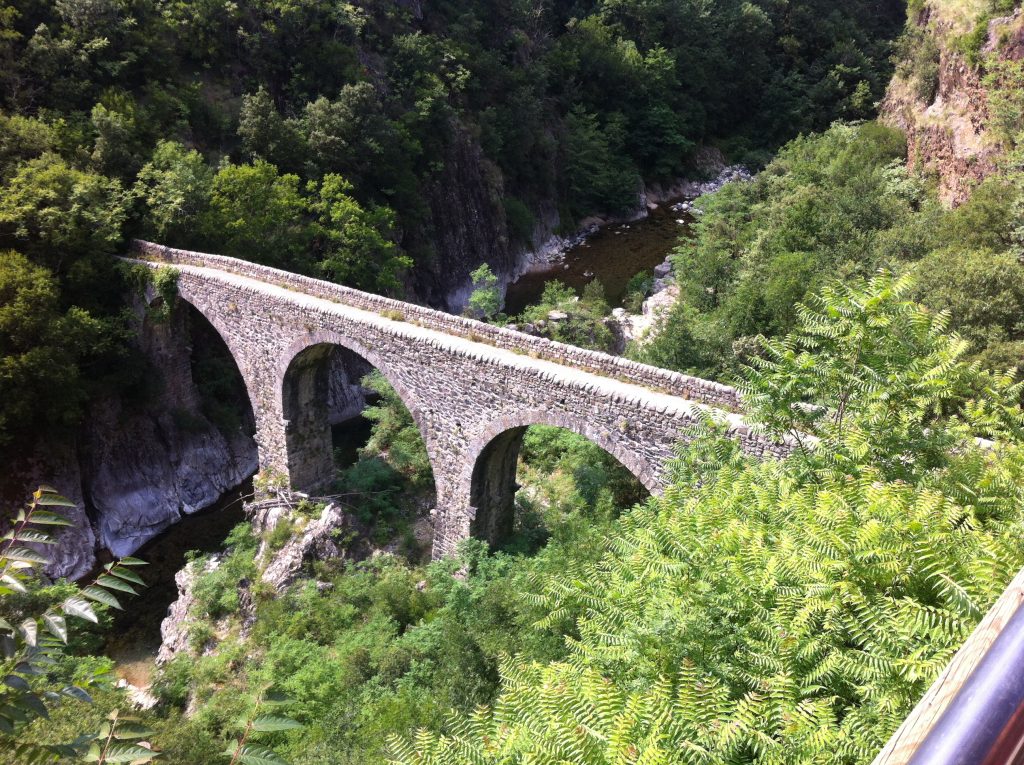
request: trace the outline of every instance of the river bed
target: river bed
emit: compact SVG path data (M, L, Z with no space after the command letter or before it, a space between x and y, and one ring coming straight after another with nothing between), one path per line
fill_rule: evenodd
M174 576L187 562L186 553L193 550L203 553L219 552L223 547L224 540L235 525L244 521L243 502L252 496L252 482L250 478L240 486L224 495L211 507L186 516L140 548L133 556L145 561L147 565L136 570L148 585L135 597L120 598L124 611L115 612L113 628L104 649L105 654L116 661L118 676L139 687L147 687L155 664L155 657L161 641L160 624L178 594Z

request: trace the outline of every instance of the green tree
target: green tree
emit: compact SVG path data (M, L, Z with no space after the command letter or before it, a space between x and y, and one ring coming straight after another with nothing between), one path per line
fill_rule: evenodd
M304 148L300 134L295 125L281 115L268 92L262 86L253 94L244 96L238 123L238 134L241 138L244 150L251 160L260 159L288 170L295 170L299 169Z
M213 179L209 208L203 217L203 228L208 241L215 244L226 254L285 269L300 271L308 270L312 255L313 231L307 219L308 205L300 191L298 176L290 174L281 175L275 166L259 158L251 164L224 164Z
M484 263L470 274L471 283L473 288L467 303L467 312L474 317L485 320L498 314L501 308L501 295L498 285L497 278L488 264Z
M106 332L102 323L79 308L62 309L58 284L50 272L14 251L0 251L0 403L0 446L9 446L19 437L25 438L44 425L65 426L76 424L89 391L82 380L81 364L91 351L105 342Z
M214 173L199 153L173 141L160 141L149 162L144 165L138 174L134 190L136 195L144 204L147 233L163 243L184 246L194 243L199 223L209 203Z
M394 240L395 216L389 208L376 206L365 209L354 199L352 185L341 176L332 174L324 177L319 185L311 181L308 190L311 197L309 207L313 217L318 259L317 268L334 281L367 290L386 293L401 290L401 274L412 265L411 259L400 251Z
M762 352L752 357L746 381L741 387L751 421L765 427L771 435L787 435L799 441L806 454L816 452L845 474L855 474L860 464L889 479L912 480L924 472L946 464L953 449L969 438L968 425L979 425L970 417L962 422L959 413L974 415L967 403L980 397L992 400L984 426L993 429L990 435L1016 437L1021 415L1013 400L1018 387L963 360L969 344L961 338L946 334L948 315L937 314L908 299L913 283L909 276L895 280L883 273L864 283L826 285L808 306L798 306L799 326L795 332L780 339L762 339ZM810 435L820 440L815 448L807 439Z
M82 268L89 262L110 254L121 238L121 227L126 217L128 195L118 181L73 168L57 155L47 153L23 164L4 186L0 198L0 240L16 247L38 262L65 276L74 268Z
M566 163L570 203L577 216L596 211L619 214L636 205L639 176L623 149L625 134L621 119L612 115L603 127L595 114L576 108L569 115L567 122Z

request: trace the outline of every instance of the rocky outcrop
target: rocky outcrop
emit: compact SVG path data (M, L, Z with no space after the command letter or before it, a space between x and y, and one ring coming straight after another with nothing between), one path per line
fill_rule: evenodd
M158 665L166 664L179 654L190 651L190 613L196 602L194 591L195 585L200 576L216 569L222 561L222 556L216 554L201 564L194 561L189 563L175 575L175 581L178 591L178 597L170 606L166 617L160 624L161 643L156 659Z
M265 542L257 558L267 562L261 576L262 581L280 592L297 579L306 564L318 560L327 560L344 556L345 547L339 540L341 530L348 526L346 516L338 505L332 503L326 505L317 519L309 519L290 512L282 513L265 512L267 516L274 516L273 522L267 517L254 523L254 527L262 525L268 530L278 523L287 522L295 524L295 531L282 548L275 551L268 549ZM273 524L267 529L268 522Z
M941 200L954 206L964 202L978 183L995 172L1003 149L990 127L989 99L978 68L971 65L955 45L955 41L971 28L970 22L955 14L952 4L933 0L918 15L915 21L922 46L934 51L934 61L915 49L916 62L902 62L891 82L881 106L881 121L902 130L907 136L909 165L937 174ZM1024 22L1018 9L1015 15L989 20L988 37L980 53L1016 60L1024 53Z

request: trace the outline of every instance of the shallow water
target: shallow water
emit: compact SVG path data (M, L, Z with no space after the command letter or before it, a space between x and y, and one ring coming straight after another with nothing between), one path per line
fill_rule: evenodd
M639 272L652 273L655 266L664 261L682 236L689 235L691 219L688 214L670 211L670 202L661 205L645 219L631 223L605 226L587 240L567 251L563 261L552 268L523 275L507 289L504 312L510 316L517 316L528 306L540 301L546 282L553 280L561 281L579 291L594 279L598 279L603 285L608 302L614 307L621 305L629 280Z

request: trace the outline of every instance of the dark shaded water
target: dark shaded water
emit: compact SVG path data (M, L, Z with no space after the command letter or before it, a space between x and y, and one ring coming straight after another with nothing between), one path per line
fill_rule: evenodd
M147 685L155 656L160 644L160 623L166 615L168 607L178 597L174 576L186 564L186 553L191 550L209 553L221 551L225 539L233 527L245 520L242 503L252 495L251 479L222 497L210 508L184 517L138 550L133 556L146 561L147 565L136 570L148 585L137 597L121 598L125 611L116 613L110 640L105 647L104 653L118 662L118 674L137 686Z
M510 316L517 316L527 307L540 301L546 282L553 280L561 281L579 291L592 280L597 279L602 283L609 303L614 307L621 305L629 280L639 272L652 272L654 267L665 260L681 236L689 234L690 216L685 213L677 213L670 210L670 202L661 205L645 219L627 224L615 224L604 227L584 242L566 252L563 262L555 265L552 269L525 274L507 288L504 312ZM685 220L682 225L676 220Z

